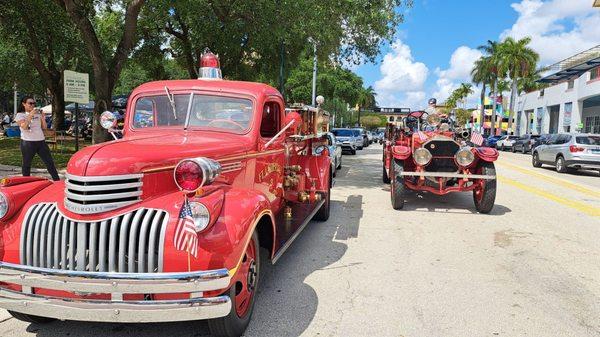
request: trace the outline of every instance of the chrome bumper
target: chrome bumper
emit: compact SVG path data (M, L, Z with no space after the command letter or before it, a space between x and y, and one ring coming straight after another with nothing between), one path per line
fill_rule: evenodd
M73 320L107 322L126 322L130 323L199 320L227 316L232 308L229 296L201 297L203 291L224 290L229 286L231 278L227 269L177 273L115 273L83 272L47 269L0 262L0 282L22 285L22 292L17 292L0 287L0 308L28 314L65 320ZM31 288L40 288L67 291L79 294L111 294L111 300L99 300L72 298L52 297L34 294ZM134 301L123 299L123 294L157 294L191 292L190 299Z
M493 175L488 175L466 174L459 173L439 172L401 172L400 175L403 176L433 177L451 178L472 179L477 179L492 180L497 178Z

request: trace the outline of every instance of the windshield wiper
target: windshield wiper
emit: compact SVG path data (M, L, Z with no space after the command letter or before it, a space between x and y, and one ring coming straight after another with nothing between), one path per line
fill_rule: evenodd
M164 88L171 106L174 118L175 120L179 119L177 117L175 101L174 100L174 96L170 94L170 92L167 86L164 87Z

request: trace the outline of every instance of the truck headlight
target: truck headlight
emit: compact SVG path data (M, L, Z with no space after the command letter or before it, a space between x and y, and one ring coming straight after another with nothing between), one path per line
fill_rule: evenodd
M466 167L472 164L475 159L475 157L470 147L465 147L463 148L462 148L456 153L455 158L456 162L461 166Z
M199 202L190 201L189 204L191 209L192 217L194 221L195 226L195 230L197 233L202 231L207 228L210 222L210 214L206 206Z
M414 160L418 165L423 166L427 165L430 161L432 158L430 151L424 148L419 148L415 150L413 154Z
M8 213L9 207L8 199L4 193L0 192L0 219L1 219Z

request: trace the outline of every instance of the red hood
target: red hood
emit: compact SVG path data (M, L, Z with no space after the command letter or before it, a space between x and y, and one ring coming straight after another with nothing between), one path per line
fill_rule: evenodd
M147 169L174 165L182 159L202 156L212 158L241 154L251 150L253 144L245 136L220 133L211 133L207 132L200 134L196 131L172 135L159 134L153 135L146 135L113 141L87 147L73 155L68 164L67 172L74 175L87 176L121 175L139 173Z

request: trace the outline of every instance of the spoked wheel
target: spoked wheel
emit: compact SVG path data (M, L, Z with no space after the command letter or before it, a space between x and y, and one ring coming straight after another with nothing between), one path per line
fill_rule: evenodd
M494 206L496 194L496 190L497 180L493 179L488 180L481 179L474 183L479 185L473 192L473 196L476 209L480 213L486 214L490 212ZM485 175L491 175L496 176L496 173L494 164L489 162L483 162L479 170L478 174Z
M555 163L555 167L557 172L560 173L566 173L568 170L565 164L565 161L563 157L562 156L558 156Z
M404 204L404 194L406 188L404 182L404 178L401 174L403 171L403 162L399 160L395 159L391 159L391 168L390 172L391 178L391 202L394 209L399 210L403 208Z
M542 164L539 159L539 154L536 152L534 152L532 156L532 163L533 167L534 167L538 168L542 166Z
M248 326L253 310L255 298L259 283L260 269L259 242L256 230L252 235L251 239L247 247L238 270L234 276L232 286L227 292L231 298L232 306L230 313L224 317L208 320L209 329L212 335L220 337L238 337L242 335Z

